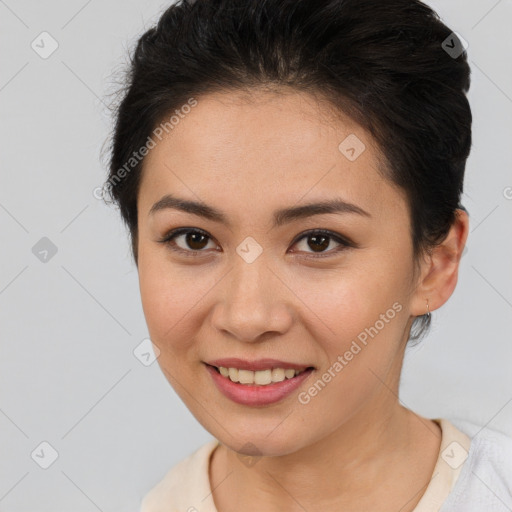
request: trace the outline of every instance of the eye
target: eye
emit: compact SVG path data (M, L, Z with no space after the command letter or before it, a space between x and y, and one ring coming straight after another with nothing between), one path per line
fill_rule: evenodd
M312 230L302 234L297 238L293 245L295 245L302 240L309 240L304 246L314 249L312 253L305 251L308 255L307 257L318 258L333 256L341 251L356 246L352 242L337 234L327 230ZM331 240L338 244L338 247L332 250L326 251L326 250L331 244Z
M200 252L205 252L204 249L207 244L207 240L212 238L205 232L196 228L179 228L168 233L159 242L168 245L172 250L186 255L187 256L198 256ZM181 239L181 247L176 241Z
M296 245L303 240L309 239L309 241L305 246L313 249L313 252L291 250L292 253L305 252L308 258L319 258L331 256L356 245L348 239L336 233L327 230L317 229L303 233L296 238L292 245ZM173 230L166 234L164 238L158 241L158 242L168 245L171 250L189 256L194 257L199 256L201 252L205 252L209 242L214 240L204 231L197 228L188 228L184 227ZM336 248L326 251L333 241L339 245ZM181 245L177 242L181 239Z

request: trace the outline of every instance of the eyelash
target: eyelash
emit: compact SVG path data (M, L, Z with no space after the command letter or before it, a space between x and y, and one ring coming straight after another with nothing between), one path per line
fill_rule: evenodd
M294 245L303 239L313 235L323 235L336 242L341 244L338 248L322 253L309 253L304 257L314 259L330 257L340 252L352 247L356 247L356 244L345 238L331 231L322 229L310 230L300 234L294 241L292 245ZM209 240L213 240L206 231L196 228L178 228L169 232L161 239L157 242L167 245L173 251L184 255L188 257L199 257L205 250L186 250L176 246L174 242L175 238L183 234L194 233L206 236Z

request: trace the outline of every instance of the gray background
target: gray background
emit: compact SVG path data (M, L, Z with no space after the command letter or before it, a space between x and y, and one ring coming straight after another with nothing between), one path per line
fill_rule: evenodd
M0 124L1 156L0 225L2 249L0 277L0 511L137 511L141 497L177 462L211 438L185 408L163 376L156 362L146 367L134 354L134 349L148 336L140 301L136 268L130 258L128 238L117 212L93 196L94 189L102 184L107 170L99 154L110 128L107 94L115 90L113 71L120 69L137 37L154 23L168 2L152 0L70 1L0 0ZM468 250L462 259L458 286L450 301L433 315L433 330L420 346L407 351L400 396L405 405L428 417L462 418L512 434L512 343L510 332L512 325L512 137L511 0L429 1L448 25L468 41L473 84L469 95L474 117L474 144L468 164L464 199L471 221ZM30 45L45 30L58 42L58 49L44 60ZM59 454L48 470L39 466L51 462L51 449L39 445L46 440ZM42 257L46 236L58 250ZM41 51L50 49L50 39L46 39Z

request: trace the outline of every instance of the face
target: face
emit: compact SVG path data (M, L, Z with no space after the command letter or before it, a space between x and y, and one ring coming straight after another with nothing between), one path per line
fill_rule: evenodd
M160 367L184 403L207 431L233 450L268 455L289 454L332 436L344 428L349 433L368 423L382 423L396 403L396 392L411 313L411 298L414 290L412 242L406 196L378 173L378 149L369 134L348 118L330 118L326 106L301 93L254 92L251 98L239 94L214 94L198 98L197 104L147 154L138 199L138 268L143 309ZM223 366L236 381L236 372L243 383L234 383L215 368ZM305 208L308 204L329 203L338 207ZM294 376L293 368L304 371Z

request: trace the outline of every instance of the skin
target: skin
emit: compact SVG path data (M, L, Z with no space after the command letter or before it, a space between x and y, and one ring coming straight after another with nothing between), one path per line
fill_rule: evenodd
M293 91L253 91L250 96L242 92L206 95L146 156L138 200L138 267L142 304L152 341L160 351L158 362L164 374L193 415L221 444L212 455L209 474L215 505L219 511L342 510L412 511L429 483L439 453L441 432L437 424L406 409L398 401L399 378L409 330L414 317L425 314L427 297L431 312L445 304L456 286L459 262L468 232L468 215L461 210L444 243L419 260L415 274L409 213L404 192L378 173L379 150L371 136L346 116L332 116L326 105L311 96ZM234 403L219 392L202 362L223 357L271 358L314 366L315 370L298 391L274 405L254 407ZM335 377L305 406L298 401L298 393L308 390L366 328L372 326L396 302L402 308ZM272 214L277 209L336 197L352 202L369 213L370 217L350 213L317 215L272 228ZM224 212L231 226L170 208L149 214L152 205L168 193L208 204ZM190 258L159 242L172 229L181 227L201 229L209 235L200 246L189 246L184 235L174 240L175 246L200 254ZM327 248L317 250L310 238L297 236L309 229L326 229L348 238L358 246L335 251L340 244L331 238ZM352 133L365 143L367 149L353 162L340 153L339 144ZM235 250L248 235L264 249L260 256L249 265ZM260 456L247 465L239 454L255 455L246 445L252 443ZM331 256L314 259L319 252Z

